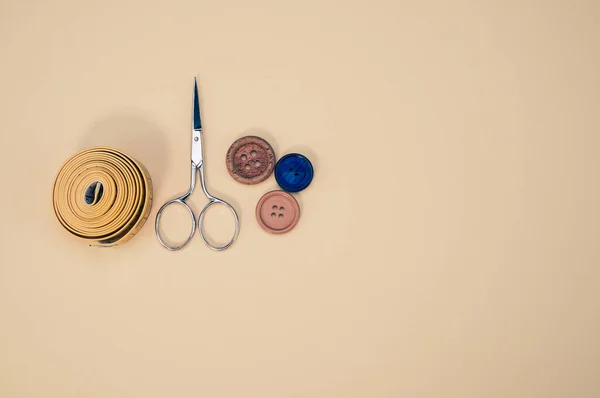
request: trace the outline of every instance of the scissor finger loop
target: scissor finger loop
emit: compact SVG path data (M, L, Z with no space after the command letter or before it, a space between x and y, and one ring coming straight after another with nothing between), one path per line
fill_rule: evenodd
M155 223L155 229L156 235L158 239L162 246L171 251L176 251L181 249L186 246L193 236L195 232L196 228L196 220L192 210L188 204L180 197L171 200L167 202L158 210ZM174 204L180 204L187 208L191 217L192 222L192 226L189 237L181 244L177 246L172 246L166 243L163 239L161 235L159 226L162 213L167 207Z
M211 197L209 203L204 207L199 216L198 221L198 228L200 235L208 247L216 251L221 251L225 250L231 246L235 241L238 235L239 231L239 219L237 213L233 207L228 203L218 198ZM204 226L204 217L208 209L215 204L221 204L226 206L230 209L233 214L235 222L235 228L233 236L229 242L223 246L216 246L209 242L205 235Z

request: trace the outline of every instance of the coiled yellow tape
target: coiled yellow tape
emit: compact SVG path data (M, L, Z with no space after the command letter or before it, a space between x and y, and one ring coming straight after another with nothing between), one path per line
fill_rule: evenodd
M120 151L107 147L93 147L81 151L75 154L64 163L57 174L53 189L53 205L56 216L61 225L72 234L89 242L91 246L113 246L125 242L133 237L144 225L150 213L152 202L152 182L149 174L142 164Z

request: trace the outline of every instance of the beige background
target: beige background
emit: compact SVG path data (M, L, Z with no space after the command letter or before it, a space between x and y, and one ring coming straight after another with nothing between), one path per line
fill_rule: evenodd
M1 224L0 256L0 397L564 397L600 397L600 183L598 179L600 134L600 4L596 1L303 1L171 1L159 6L146 1L94 2L0 1ZM154 178L156 202L149 222L134 240L114 249L91 249L62 230L54 218L49 197L54 177L61 163L75 151L97 143L118 146L145 164ZM236 205L242 220L241 236L230 252L214 253L197 237L182 253L169 253L157 243L152 223L159 205L187 187L192 76L199 77L204 122L208 187ZM303 212L298 228L286 236L270 236L258 228L253 209L261 195L276 186L273 179L256 186L242 186L228 176L223 162L227 148L238 136L256 132L271 142L278 156L296 149L309 155L317 171L312 186L297 196ZM169 229L188 226L180 213L172 212ZM205 202L201 195L193 196L196 210Z

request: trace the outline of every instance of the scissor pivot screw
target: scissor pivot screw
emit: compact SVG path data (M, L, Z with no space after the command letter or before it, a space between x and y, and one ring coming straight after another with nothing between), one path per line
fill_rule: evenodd
M198 137L194 137L194 141L196 141L197 142L199 138Z

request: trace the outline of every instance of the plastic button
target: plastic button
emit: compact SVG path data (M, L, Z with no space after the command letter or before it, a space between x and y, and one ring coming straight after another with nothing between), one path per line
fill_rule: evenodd
M270 144L262 138L255 136L246 136L235 141L230 147L226 156L226 167L231 176L237 181L246 184L256 184L261 182L268 178L273 172L275 163L275 154Z
M296 153L291 153L282 157L277 163L275 167L275 177L277 182L282 189L289 192L297 192L302 190L309 186L313 178L314 172L311 162L303 155Z
M297 225L300 215L300 209L298 204L294 197L288 193L280 190L267 192L259 201L256 208L256 217L259 224L265 231L274 234L283 234L290 231Z

